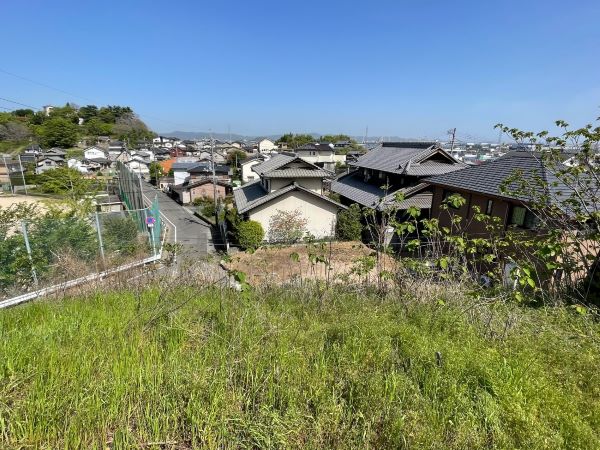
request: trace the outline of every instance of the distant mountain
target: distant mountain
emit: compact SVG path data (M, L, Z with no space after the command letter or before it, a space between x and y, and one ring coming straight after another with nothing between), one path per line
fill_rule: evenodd
M213 131L212 136L215 140L226 141L230 139L234 141L252 141L261 138L266 138L275 141L280 138L283 134L269 135L244 135L232 133L214 132ZM160 133L161 136L170 137L177 137L186 140L192 140L210 138L211 133L202 131L195 132L181 131L174 131L172 132ZM436 140L429 138L410 138L395 136L369 136L368 139L369 142L377 141L381 140L390 142L415 141L425 141ZM316 133L306 133L313 136L317 140L323 135L328 133ZM358 142L362 142L365 136L350 136Z

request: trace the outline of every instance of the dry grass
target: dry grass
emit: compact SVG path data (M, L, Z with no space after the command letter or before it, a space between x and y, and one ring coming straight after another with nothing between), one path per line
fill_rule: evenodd
M359 279L357 275L353 274L353 270L357 268L359 259L373 254L373 250L359 242L334 242L322 245L318 244L312 245L302 244L285 247L264 247L252 253L243 252L233 256L230 262L226 264L226 269L244 272L249 283L254 285L266 283L285 283L300 279L325 280L329 274L329 280L346 280L350 278ZM310 253L322 255L329 261L329 265L322 263L312 263L309 258ZM390 256L382 255L382 269L388 269L394 266L395 262ZM369 273L362 274L362 277L375 277L376 270L372 269ZM298 254L298 260L293 259L292 254Z

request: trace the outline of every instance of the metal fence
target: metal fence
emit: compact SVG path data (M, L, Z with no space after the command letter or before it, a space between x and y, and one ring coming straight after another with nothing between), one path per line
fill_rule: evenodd
M144 259L159 254L164 233L160 218L159 204L155 200L150 207L140 209L104 212L98 212L86 217L41 215L37 218L4 225L0 228L0 298L6 298L119 266L130 262Z

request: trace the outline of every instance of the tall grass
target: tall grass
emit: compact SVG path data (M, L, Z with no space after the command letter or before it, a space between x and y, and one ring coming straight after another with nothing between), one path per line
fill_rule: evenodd
M223 448L467 448L600 449L600 325L564 309L512 310L507 306L486 307L475 314L466 314L465 303L439 295L443 302L424 302L394 296L385 299L339 291L319 302L307 290L270 290L244 299L233 293L217 290L191 292L183 286L170 298L159 300L172 305L189 295L184 307L168 314L156 316L159 289L149 288L139 296L135 292L101 293L83 298L40 302L0 312L0 447L5 448ZM517 317L506 332L505 317Z

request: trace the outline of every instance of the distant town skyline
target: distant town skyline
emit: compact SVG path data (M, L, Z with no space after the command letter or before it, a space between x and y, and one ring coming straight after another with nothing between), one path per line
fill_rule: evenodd
M300 3L272 1L213 3L183 1L155 4L139 1L98 3L61 0L50 4L40 0L29 2L7 2L1 6L4 35L15 37L4 51L0 67L0 97L39 108L45 104L114 104L131 106L152 129L162 134L174 131L209 131L257 136L287 133L341 133L362 137L369 126L369 136L405 136L411 138L441 138L455 126L462 141L498 141L493 125L499 122L530 130L548 129L556 119L564 119L578 127L600 116L600 61L595 56L600 46L600 2L585 0L567 5L557 1L505 2L494 4L473 1L420 3L400 1L350 4L337 0L327 2L305 1ZM19 107L0 99L1 109Z

